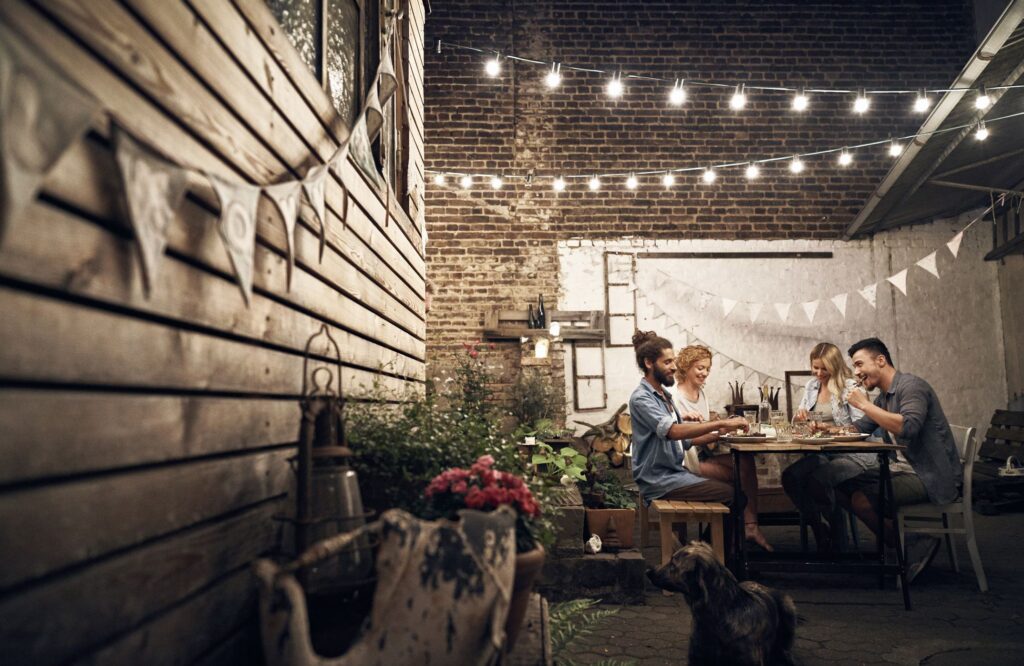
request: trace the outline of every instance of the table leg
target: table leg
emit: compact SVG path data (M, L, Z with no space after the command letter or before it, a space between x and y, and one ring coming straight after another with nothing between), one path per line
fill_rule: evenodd
M894 528L894 533L896 553L898 568L898 575L901 589L906 610L911 610L911 603L908 583L906 577L906 568L905 555L899 532L899 530ZM887 498L891 501L895 501L892 485L892 479L889 468L887 456L883 456L881 471L881 486L885 489Z
M733 546L736 562L736 574L739 579L744 581L747 577L746 562L746 542L744 534L743 512L738 509L741 503L740 499L742 495L740 476L740 452L733 449L733 486L734 494L733 503L730 509L730 517L733 521Z
M879 572L879 589L884 589L885 583L885 575L884 571L885 559L885 525L887 513L887 496L889 484L889 471L887 454L883 452L878 454L880 472L879 495L879 527L877 543L877 556L880 567Z

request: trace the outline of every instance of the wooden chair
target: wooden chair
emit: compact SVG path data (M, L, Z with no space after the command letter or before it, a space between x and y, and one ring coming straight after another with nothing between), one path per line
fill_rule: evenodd
M955 571L960 571L955 549L950 535L961 534L966 537L967 546L980 590L986 592L988 587L976 541L972 509L972 478L974 463L978 453L978 445L974 428L950 425L963 466L963 492L961 498L949 504L939 505L928 503L909 505L900 508L898 512L898 528L901 541L906 549L905 533L918 533L938 535L944 537L951 562ZM961 519L961 527L950 527L949 516L959 515Z
M980 459L975 469L978 481L975 487L978 498L977 509L985 515L995 515L1004 510L1018 509L1024 506L1024 476L999 477L998 471L1011 456L1024 465L1024 411L996 410L979 451Z
M720 562L725 563L725 550L723 517L729 513L729 508L723 504L715 502L707 502L672 500L654 500L650 507L658 517L661 545L661 564L666 564L671 558L676 546L673 536L674 525L693 523L709 523L711 528L712 548Z

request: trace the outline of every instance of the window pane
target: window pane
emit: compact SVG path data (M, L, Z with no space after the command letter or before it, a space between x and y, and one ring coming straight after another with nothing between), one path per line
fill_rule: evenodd
M318 56L320 48L319 13L320 4L319 0L267 0L267 5L289 37L291 42L318 79L320 75Z
M346 121L349 127L354 123L359 111L362 96L359 91L359 79L358 74L360 33L359 10L354 0L328 0L327 44L327 68L328 90L337 111Z

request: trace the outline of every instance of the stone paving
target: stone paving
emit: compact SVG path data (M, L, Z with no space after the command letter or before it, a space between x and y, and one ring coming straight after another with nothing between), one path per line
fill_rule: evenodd
M975 515L979 547L991 590L986 593L979 592L963 539L957 545L961 571L954 572L943 547L930 567L911 586L913 611L904 611L901 595L893 583L881 591L874 576L764 575L759 581L788 592L794 599L801 619L794 654L800 664L860 665L925 664L934 665L957 664L980 666L1024 663L1024 513L989 517ZM563 654L577 663L588 664L610 659L640 665L685 663L691 622L689 609L680 595L665 596L658 590L649 588L643 606L618 606L619 614L596 628L592 634L576 640ZM776 546L797 549L798 540L796 527L765 527L764 532ZM643 552L648 563L654 565L660 560L656 547ZM862 530L862 548L869 545Z

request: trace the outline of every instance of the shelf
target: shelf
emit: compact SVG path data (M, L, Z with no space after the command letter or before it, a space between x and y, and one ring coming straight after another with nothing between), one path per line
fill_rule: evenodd
M548 313L548 323L559 322L561 329L559 339L575 341L603 341L606 335L605 322L605 315L603 311L563 311L555 310ZM528 310L493 310L487 317L483 333L484 338L491 340L506 340L545 336L549 336L547 329L533 329L526 326L528 319Z

